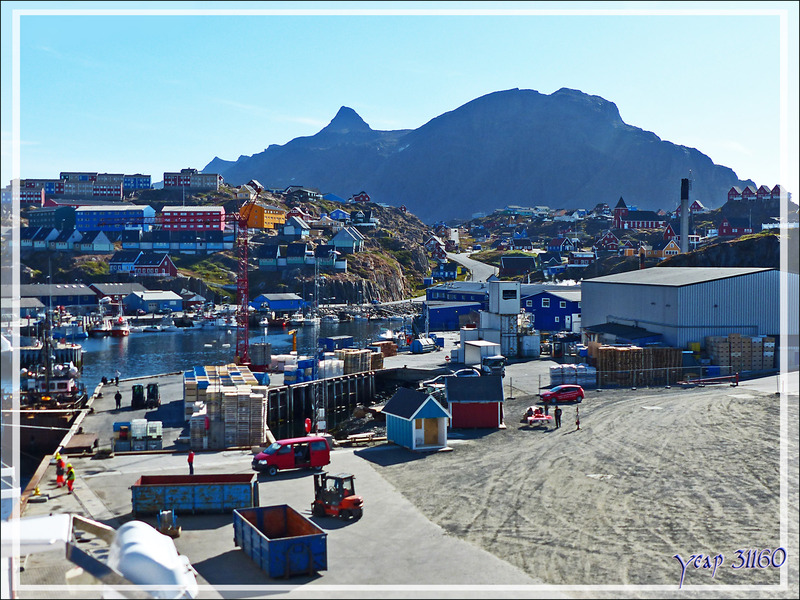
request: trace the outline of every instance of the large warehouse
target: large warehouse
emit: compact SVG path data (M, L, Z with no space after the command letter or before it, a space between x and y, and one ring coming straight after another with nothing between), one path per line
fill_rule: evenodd
M590 279L582 281L582 321L585 338L608 343L607 334L615 328L654 334L665 345L687 349L690 343L700 343L704 348L706 336L724 336L732 333L750 336L779 336L787 333L790 346L797 343L797 314L791 312L783 330L780 323L781 274L777 269L763 268L655 267ZM789 274L787 305L797 307L797 274Z

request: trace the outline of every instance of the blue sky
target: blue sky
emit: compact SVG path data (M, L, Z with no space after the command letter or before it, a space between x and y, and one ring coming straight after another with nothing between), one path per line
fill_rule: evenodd
M547 95L565 86L615 102L625 123L656 133L662 139L697 149L759 185L784 184L797 198L798 10L795 2L464 3L320 2L2 2L2 186L14 176L56 178L62 170L145 173L160 182L164 171L203 167L216 156L229 160L320 131L343 105L353 108L373 129L415 128L480 96L509 88L533 89ZM38 10L39 14L22 14L19 19L19 164L13 161L14 46L12 9ZM188 10L310 10L309 14L239 14L191 15ZM174 15L113 13L125 9L152 11L175 8ZM788 63L781 69L781 24L785 24ZM553 11L549 14L501 14L501 10ZM401 14L397 11L440 9L438 14ZM481 9L490 12L478 15L455 13ZM318 14L326 9L351 13Z

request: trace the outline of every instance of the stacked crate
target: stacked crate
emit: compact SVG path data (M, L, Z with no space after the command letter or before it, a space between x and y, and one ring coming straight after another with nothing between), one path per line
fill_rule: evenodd
M728 340L730 351L730 366L733 371L739 371L744 370L743 343L741 335L737 333L732 333L728 335ZM748 355L749 353L749 343L748 345Z
M371 352L370 357L370 366L369 370L374 371L383 369L383 361L384 357L383 353L379 351L380 352Z
M725 367L729 366L732 372L751 370L755 371L773 369L775 357L775 338L766 336L743 336L737 333L732 333L727 336L706 336L706 352L713 363Z
M714 365L729 366L731 363L730 348L727 337L723 336L708 336L706 339L706 352Z
M238 418L238 395L237 390L231 389L230 386L222 393L222 416L224 424L224 442L226 447L230 447L238 445L238 430L237 426Z
M391 341L383 341L373 342L369 345L375 347L382 352L384 357L391 357L397 355L397 344Z
M762 358L762 369L773 369L775 366L775 338L766 336L762 338L763 355Z
M207 436L206 421L207 416L205 407L202 407L190 417L190 447L194 450L199 450L207 448L208 440Z

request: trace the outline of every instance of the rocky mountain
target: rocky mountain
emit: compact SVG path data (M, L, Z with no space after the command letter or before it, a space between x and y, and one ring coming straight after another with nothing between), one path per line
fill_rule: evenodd
M371 129L352 108L342 107L330 124L313 136L297 138L281 146L272 144L262 152L230 161L215 158L202 170L221 173L228 184L240 185L253 178L271 188L301 185L346 198L365 190L375 202L396 206L404 205L428 224L439 220L464 219L508 205L547 205L553 208L590 208L599 202L614 204L620 196L640 210L674 210L679 204L681 179L691 175L693 182L692 197L711 209L724 203L730 186L755 185L752 180L741 180L730 168L718 165L700 151L660 139L656 134L624 123L614 102L575 90L561 89L547 96L534 90L514 89L484 95L413 130L378 131ZM772 186L779 182L759 182Z

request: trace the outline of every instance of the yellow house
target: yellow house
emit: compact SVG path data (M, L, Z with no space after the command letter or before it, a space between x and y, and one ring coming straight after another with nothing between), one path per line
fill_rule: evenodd
M249 228L268 229L274 229L279 226L284 224L286 220L286 211L278 207L271 205L267 205L260 202L253 202L244 204L240 210L240 215L247 218L247 224Z

